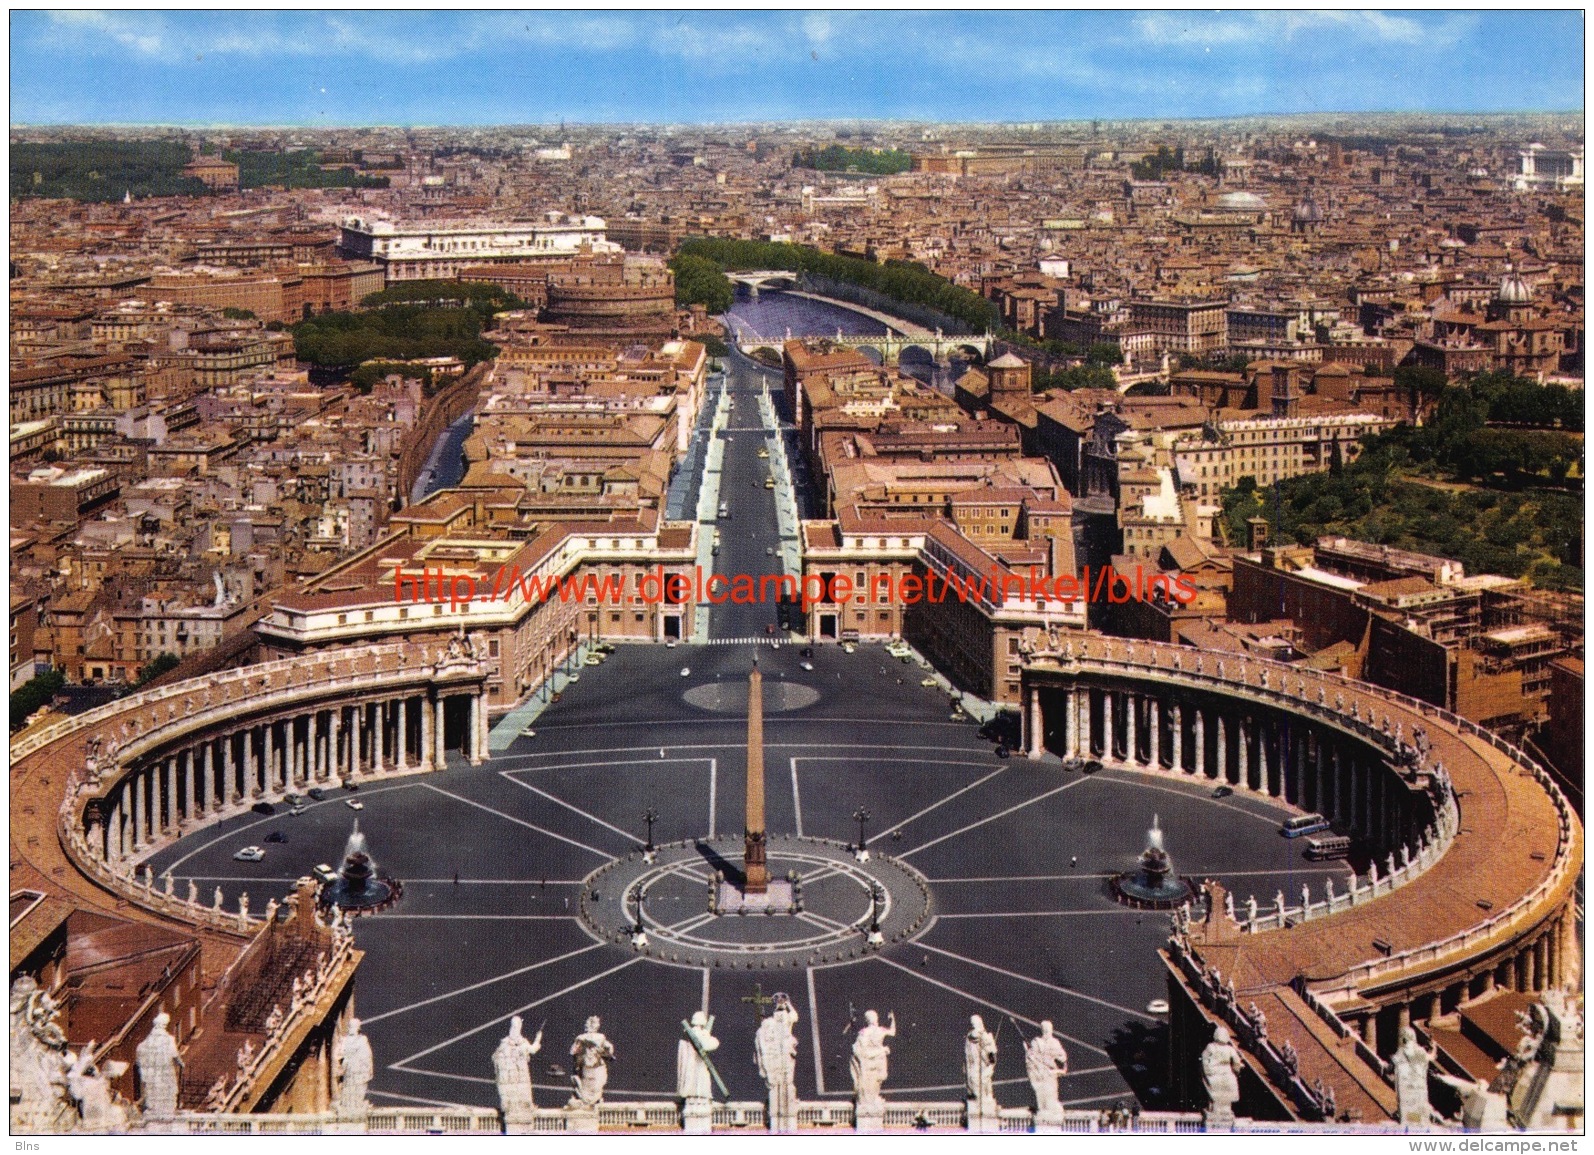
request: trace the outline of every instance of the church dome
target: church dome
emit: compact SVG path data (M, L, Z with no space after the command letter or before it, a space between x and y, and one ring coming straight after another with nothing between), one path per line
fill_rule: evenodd
M1244 191L1223 193L1217 199L1216 206L1219 211L1252 212L1265 211L1267 206L1264 200L1255 193Z
M1515 305L1529 304L1532 299L1532 291L1515 271L1508 270L1506 277L1501 282L1496 299L1500 304Z
M1324 215L1309 192L1295 207L1293 215L1296 222L1307 224L1321 223Z

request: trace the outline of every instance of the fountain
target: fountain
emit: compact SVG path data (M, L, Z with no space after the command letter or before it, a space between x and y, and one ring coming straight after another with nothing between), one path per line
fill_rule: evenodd
M357 913L368 913L383 909L402 897L402 884L390 878L378 875L376 865L368 850L366 839L356 820L343 852L343 865L335 880L323 882L319 900L323 907L337 906L342 910Z
M1159 817L1155 815L1148 833L1147 846L1140 856L1138 870L1122 872L1112 879L1112 888L1116 899L1125 905L1148 909L1168 909L1180 906L1193 897L1194 888L1174 872L1171 859L1164 847Z

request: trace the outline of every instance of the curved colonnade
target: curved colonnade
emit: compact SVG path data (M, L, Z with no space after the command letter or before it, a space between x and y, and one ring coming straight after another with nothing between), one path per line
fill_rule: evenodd
M146 868L142 883L136 873L141 862L169 843L201 827L294 792L441 768L451 747L477 763L487 759L486 671L463 640L455 638L444 649L398 644L353 648L265 663L145 691L27 735L13 746L13 860L27 860L56 886L75 891L91 907L104 907L103 897L72 885L27 814L56 813L55 841L82 878L152 912L225 931L251 932L246 895L235 913L222 911L220 896L174 895L169 875L159 890Z
M1027 652L1023 674L1025 753L1034 758L1046 751L1067 759L1091 759L1147 774L1222 784L1324 815L1368 848L1370 863L1346 891L1271 896L1238 904L1218 888L1209 890L1227 909L1177 921L1170 954L1187 956L1210 975L1217 973L1202 956L1223 957L1225 971L1243 970L1253 986L1289 986L1346 1029L1353 1029L1368 1059L1393 1052L1401 1026L1448 1012L1497 986L1535 992L1577 981L1579 962L1573 907L1582 858L1582 825L1549 774L1527 754L1461 717L1423 702L1340 676L1254 658L1203 654L1181 646L1092 636L1062 641L1055 636L1042 650Z

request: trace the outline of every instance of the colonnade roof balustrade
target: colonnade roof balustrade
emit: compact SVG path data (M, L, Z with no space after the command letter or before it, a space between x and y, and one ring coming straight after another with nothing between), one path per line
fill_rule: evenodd
M1093 684L1154 683L1143 691L1177 699L1202 693L1245 699L1250 706L1289 712L1339 729L1393 753L1396 732L1412 735L1418 725L1426 732L1429 764L1443 764L1456 796L1460 827L1443 854L1411 882L1376 899L1279 930L1226 936L1222 945L1205 942L1198 923L1189 935L1195 946L1241 989L1286 985L1299 977L1331 1004L1344 1004L1382 988L1410 984L1509 942L1553 916L1567 902L1582 866L1582 826L1549 774L1526 753L1468 721L1433 705L1335 674L1260 659L1200 653L1187 647L1093 636L1063 642L1055 638L1025 659L1024 683L1044 689L1057 677L1082 678Z

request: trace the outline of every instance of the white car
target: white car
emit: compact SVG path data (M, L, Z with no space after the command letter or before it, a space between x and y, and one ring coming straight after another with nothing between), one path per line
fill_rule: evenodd
M843 644L842 648L845 653L850 655L856 653L856 647L851 641Z
M806 671L811 671L815 668L810 661L805 660L799 663L801 668Z
M1147 1009L1148 1013L1160 1015L1169 1013L1170 1007L1168 1001L1164 999L1156 999L1147 1004Z
M303 803L292 806L289 812L291 816L300 816L307 808Z
M531 726L526 726L520 733L520 737L525 738L532 738L536 736L536 732L535 728Z
M256 862L262 861L265 856L264 850L258 846L247 846L237 851L233 856L235 861Z
M665 640L665 644L667 648L674 648L678 643L677 639L672 637Z
M349 808L356 811L360 811L364 809L363 802L356 799L346 799L345 805Z
M681 678L685 678L690 676L690 667L682 667L680 674Z

